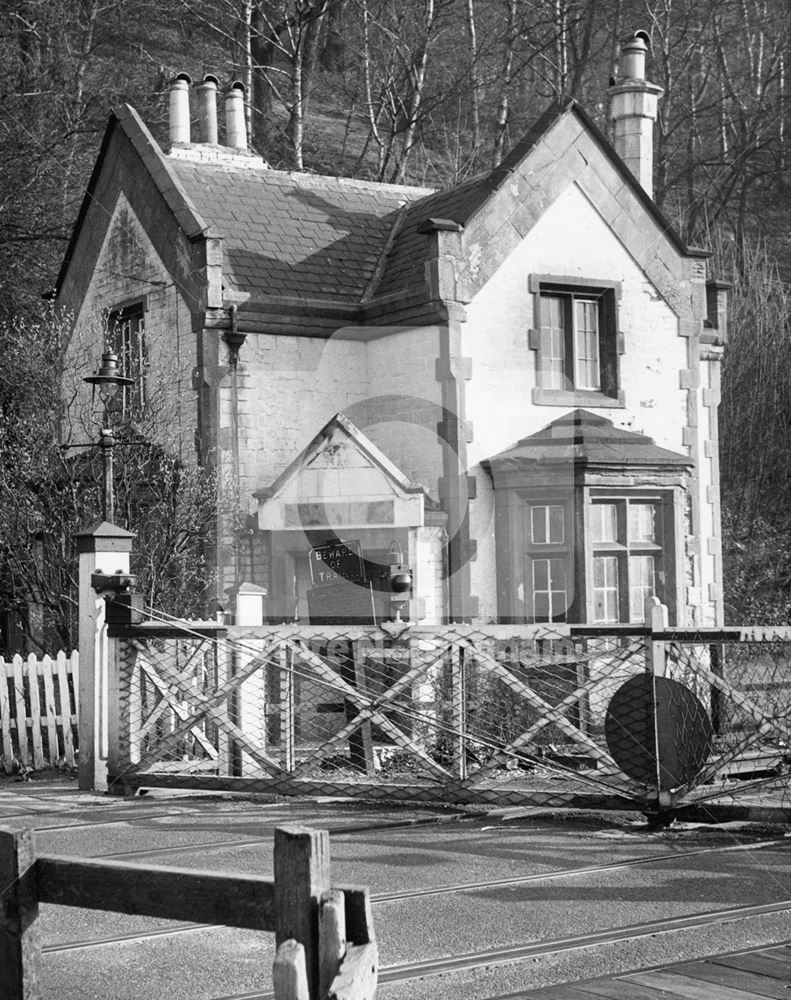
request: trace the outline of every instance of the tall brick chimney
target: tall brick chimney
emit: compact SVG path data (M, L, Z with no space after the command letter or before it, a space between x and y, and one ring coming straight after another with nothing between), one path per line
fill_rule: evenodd
M653 126L657 116L657 101L664 91L660 87L647 81L645 77L645 59L648 48L648 36L644 31L638 31L621 42L619 67L620 75L615 84L609 88L610 102L610 114L614 127L614 143L616 151L649 195L653 195Z

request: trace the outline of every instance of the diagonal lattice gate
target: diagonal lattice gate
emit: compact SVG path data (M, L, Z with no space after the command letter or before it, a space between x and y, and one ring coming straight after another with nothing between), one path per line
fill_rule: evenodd
M116 640L119 700L118 738L111 755L112 780L123 784L237 788L283 794L326 794L473 804L570 804L659 809L754 788L744 777L784 773L791 685L791 630L694 632L613 629L608 635L574 626L413 626L396 637L376 628L291 626L236 628L212 636L196 635L187 625L162 631L141 625Z

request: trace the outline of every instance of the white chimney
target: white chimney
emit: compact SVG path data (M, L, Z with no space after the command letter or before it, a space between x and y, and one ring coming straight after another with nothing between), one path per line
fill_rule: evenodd
M196 88L198 103L199 141L216 145L218 141L217 106L216 98L219 81L214 75L207 74L204 79Z
M611 100L610 113L614 127L614 143L616 151L649 195L653 195L653 128L657 115L657 103L664 90L645 79L645 61L648 48L648 36L644 31L639 31L621 42L619 63L620 75L617 81L609 90Z
M191 79L186 73L180 73L170 82L169 99L169 135L171 144L189 144L191 140L190 135L190 117L189 94Z
M244 103L245 85L236 80L230 87L225 96L226 138L226 145L233 148L246 151L248 147Z

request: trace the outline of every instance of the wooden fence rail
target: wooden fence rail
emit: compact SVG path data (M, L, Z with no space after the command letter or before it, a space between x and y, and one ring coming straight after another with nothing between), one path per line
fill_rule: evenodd
M6 773L11 773L18 767L38 769L46 766L74 768L78 717L78 653L59 652L55 657L45 656L39 659L33 654L24 658L18 654L8 661L0 656L0 764Z
M37 1000L41 995L40 972L41 941L37 921L39 902L161 918L274 932L278 946L272 974L276 1000L372 1000L376 987L378 960L368 888L354 885L330 889L329 833L291 825L275 830L273 880L255 876L43 855L37 857L32 831L0 831L0 1000Z

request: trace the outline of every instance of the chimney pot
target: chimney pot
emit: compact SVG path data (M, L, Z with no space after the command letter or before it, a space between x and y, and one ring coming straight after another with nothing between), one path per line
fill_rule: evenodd
M646 54L649 48L646 33L640 31L621 42L621 50L620 69L622 78L627 79L645 80L645 74Z
M234 81L226 93L225 100L226 132L226 145L239 150L247 151L248 145L244 106L245 85L238 81Z
M648 36L644 31L638 31L622 41L620 49L620 75L609 91L611 100L610 115L613 122L613 141L617 153L648 194L652 197L653 187L653 126L657 116L657 101L664 91L645 79L645 57L648 50Z
M189 91L191 84L191 79L187 73L180 73L170 82L169 99L169 135L171 144L190 144L190 120Z
M199 141L204 143L217 144L218 140L217 109L216 95L219 82L215 76L208 73L196 88L198 104Z

